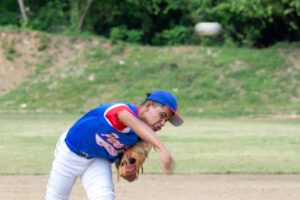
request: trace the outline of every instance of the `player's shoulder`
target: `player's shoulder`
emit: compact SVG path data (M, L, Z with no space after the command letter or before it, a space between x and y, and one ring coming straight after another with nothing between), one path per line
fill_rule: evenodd
M137 116L138 112L138 109L136 105L126 102L114 102L116 103L112 103L104 105L103 110L104 108L104 116L110 114L114 114L119 113L119 112L124 110L129 112Z
M126 111L136 117L138 116L138 111L136 106L132 104L128 103L112 103L114 104L107 105L106 109L103 115L104 118L109 125L120 132L127 133L130 131L128 127L124 124L120 120L118 117L118 113L119 113L122 111Z

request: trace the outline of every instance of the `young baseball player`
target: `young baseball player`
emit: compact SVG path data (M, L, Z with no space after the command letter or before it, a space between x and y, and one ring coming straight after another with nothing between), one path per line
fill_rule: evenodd
M129 103L114 103L104 104L92 110L83 116L67 131L61 136L57 144L55 152L55 157L53 162L46 193L46 200L65 200L70 198L70 194L77 177L81 177L80 178L89 200L110 200L114 199L114 187L112 181L112 177L111 164L121 158L123 153L127 148L136 144L140 138L154 145L160 151L162 170L166 173L170 172L173 162L171 155L164 145L156 135L155 132L160 130L164 126L167 121L176 126L180 126L184 122L177 112L177 99L170 93L163 90L158 90L149 94L144 102L140 107Z

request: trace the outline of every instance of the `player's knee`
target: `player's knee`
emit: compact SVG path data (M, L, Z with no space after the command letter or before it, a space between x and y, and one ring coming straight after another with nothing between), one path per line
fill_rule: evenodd
M93 192L89 194L88 193L89 200L114 200L115 198L114 193L111 189L111 191L106 190L105 192L100 190Z
M90 200L114 200L114 195L97 195L91 198L88 199Z
M45 198L45 200L69 200L70 198L70 196L68 195L60 195L50 191L47 191Z

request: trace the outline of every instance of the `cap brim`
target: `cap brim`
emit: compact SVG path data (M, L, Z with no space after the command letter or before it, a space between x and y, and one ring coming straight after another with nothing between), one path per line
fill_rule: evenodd
M181 126L184 122L183 118L175 111L171 108L169 106L168 108L173 112L173 116L171 117L170 117L169 121L172 125L177 126Z
M174 114L169 120L170 123L175 126L180 126L185 122L183 120L178 114Z

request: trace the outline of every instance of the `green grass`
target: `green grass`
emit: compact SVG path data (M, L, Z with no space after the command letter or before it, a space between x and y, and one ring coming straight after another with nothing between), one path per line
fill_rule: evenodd
M21 114L0 114L0 134L1 138L0 143L1 153L0 151L1 163L0 162L1 167L0 174L34 174L47 173L51 164L51 160L53 156L53 151L58 135L70 126L74 116L63 115L57 115Z
M4 50L6 59L10 61L13 61L17 53L15 48L15 44L13 42L9 42L5 41L4 43L3 41L2 47Z
M188 118L184 127L178 129L170 127L161 134L164 141L166 141L177 161L177 167L176 172L181 173L300 173L300 153L299 120L292 121L245 119L208 119ZM153 168L159 161L157 153L151 155L149 165ZM155 160L155 162L150 161Z
M165 89L171 91L178 97L180 104L180 110L185 114L191 116L221 116L225 117L257 115L300 114L300 104L299 100L300 92L300 73L288 57L294 48L282 49L276 48L258 49L219 47L182 46L176 47L155 47L141 46L123 43L112 44L108 46L109 41L99 38L99 44L85 51L84 55L75 55L76 59L70 65L54 74L41 73L53 63L49 59L41 58L41 64L34 66L37 73L26 80L18 87L0 98L0 111L18 111L23 110L32 111L41 110L49 112L55 111L76 112L84 112L99 104L111 101L128 101L138 104L142 102L147 92L158 89ZM72 36L70 38L75 38L74 42L81 42L83 38ZM26 104L27 108L20 108L21 104Z
M300 125L300 120L280 120L241 118L226 119L186 118L186 122L183 127L177 128L168 125L159 135L171 151L176 161L176 166L175 173L285 173L300 173L300 139L299 135ZM2 113L0 116L0 158L0 174L48 174L51 167L55 145L60 134L73 124L79 115L55 114L11 114ZM159 155L158 152L152 151L144 167L145 173L160 173Z

